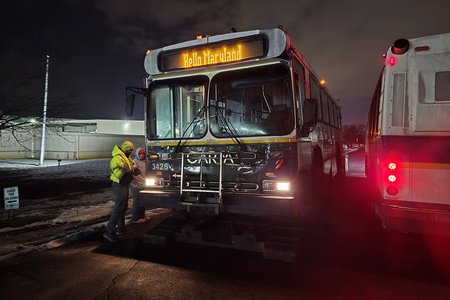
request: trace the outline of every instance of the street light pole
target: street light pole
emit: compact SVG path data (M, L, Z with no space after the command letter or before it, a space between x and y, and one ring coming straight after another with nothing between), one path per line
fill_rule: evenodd
M47 55L46 58L46 74L45 78L44 99L43 117L42 128L42 138L41 142L40 159L40 165L43 165L44 161L45 147L45 134L46 130L47 114L47 104L48 88L48 84L49 64L49 55Z

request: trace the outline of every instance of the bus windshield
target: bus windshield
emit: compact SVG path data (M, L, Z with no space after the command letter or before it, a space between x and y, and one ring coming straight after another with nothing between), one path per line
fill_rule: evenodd
M247 70L240 70L221 73L213 77L210 86L210 92L209 116L211 132L215 137L277 135L289 134L294 128L293 109L293 102L290 91L289 69L280 65Z
M149 139L197 139L206 135L208 125L213 136L220 138L273 135L284 135L290 133L294 127L294 112L293 101L290 90L289 68L279 65L254 69L223 72L216 75L211 79L209 94L209 105L205 104L208 87L208 76L197 76L156 81L152 85L147 114ZM207 122L207 107L209 107L209 122Z
M151 89L151 100L148 106L148 126L149 130L148 135L150 139L198 138L203 136L206 132L206 124L205 117L206 113L205 106L205 97L208 80L207 76L198 76L186 78L169 80L156 82Z

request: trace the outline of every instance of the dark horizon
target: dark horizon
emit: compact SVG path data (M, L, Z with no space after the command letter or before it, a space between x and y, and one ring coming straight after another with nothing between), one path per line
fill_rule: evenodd
M111 1L101 0L93 3L89 1L58 0L26 1L1 3L1 27L6 29L2 36L3 50L11 49L26 61L31 61L44 72L46 55L50 55L49 83L55 90L49 90L49 102L58 95L76 94L78 110L73 112L73 118L99 118L120 119L125 118L125 86L142 86L145 75L143 63L146 50L163 47L171 44L193 39L199 34L218 34L228 32L233 27L240 31L269 28L284 25L296 44L319 76L324 79L333 97L340 100L344 124L364 124L372 94L383 63L381 56L396 39L416 37L443 33L449 30L447 13L450 9L450 2L442 0L424 3L417 1L378 1L374 3L363 3L353 0L336 3L332 1L279 1L275 4L270 1L245 1L223 0L207 3L197 0L156 2L152 1L134 1L130 4L119 0ZM139 111L139 100L134 111ZM135 117L143 118L142 112Z

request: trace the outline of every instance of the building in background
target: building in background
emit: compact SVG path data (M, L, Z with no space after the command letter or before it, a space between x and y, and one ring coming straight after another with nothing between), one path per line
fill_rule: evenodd
M70 159L68 160L99 158L110 158L112 149L115 144L119 145L126 139L130 140L137 146L144 146L144 125L143 121L130 120L106 120L100 119L84 120L62 119L51 119L47 124L44 159ZM39 158L42 138L42 130L41 126L35 126L26 131L17 132L13 135L11 131L5 130L0 131L0 159L8 159Z

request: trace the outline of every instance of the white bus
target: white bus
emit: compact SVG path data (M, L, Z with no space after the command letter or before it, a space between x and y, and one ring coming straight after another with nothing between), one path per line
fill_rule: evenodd
M318 174L328 174L332 176L344 171L341 137L341 115L340 108L286 33L278 28L273 29L245 31L205 37L149 51L145 59L145 69L149 75L144 93L146 97L146 147L149 154L146 174L152 184L141 192L142 198L153 206L177 208L213 207L217 210L246 214L267 214L296 215L302 210L301 186Z
M147 186L140 192L140 200L147 207L175 208L180 212L195 213L196 225L200 214L207 216L206 226L197 225L194 230L208 228L208 234L195 234L186 228L172 235L174 240L185 241L210 235L213 227L209 212L221 220L216 226L222 228L226 216L239 221L239 229L243 223L242 217L252 216L252 222L267 225L269 217L298 220L315 206L313 198L328 186L325 176L343 175L345 168L341 137L341 111L339 105L284 30L276 28L264 30L255 30L208 36L149 51L144 61L145 69L149 75L145 89L129 88L133 92L142 92L145 96L147 168ZM220 246L237 248L240 240L245 250L250 250L250 244L267 257L276 243L271 242L273 230L267 230L257 242L253 237L237 238L235 230L218 230L217 234L226 235ZM212 243L199 238L198 243ZM128 108L133 103L131 94ZM242 234L250 231L241 230Z
M380 218L384 228L400 230L405 232L450 234L450 33L436 35L412 39L399 39L389 48L385 57L385 64L378 81L372 100L368 117L366 145L366 175L376 185L378 196L374 206L375 211Z

